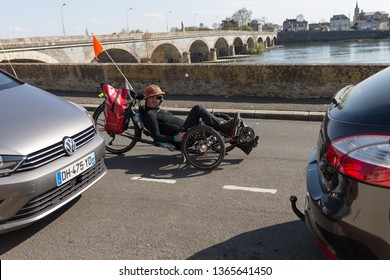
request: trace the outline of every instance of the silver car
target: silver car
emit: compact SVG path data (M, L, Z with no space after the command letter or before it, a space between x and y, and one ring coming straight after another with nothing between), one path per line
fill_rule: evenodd
M48 215L77 197L104 176L106 169L104 162L105 147L103 139L97 134L93 121L86 110L80 106L66 101L47 92L22 82L0 69L0 234L26 226Z

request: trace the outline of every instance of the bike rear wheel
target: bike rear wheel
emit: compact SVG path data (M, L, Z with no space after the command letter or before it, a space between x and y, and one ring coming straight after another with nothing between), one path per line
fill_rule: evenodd
M225 147L224 142L222 138L219 133L210 127L201 125L194 127L187 131L183 138L182 145L182 152L186 160L193 166L198 169L205 170L211 170L215 168L220 164L223 159L225 155Z
M136 127L131 119L129 121L129 126L127 130L120 134L112 134L106 132L104 126L105 122L104 107L104 102L96 109L93 115L93 118L96 124L96 127L100 135L104 138L105 146L106 150L112 153L117 154L121 154L126 152L132 149L135 145L138 140L141 136L141 130L137 127Z

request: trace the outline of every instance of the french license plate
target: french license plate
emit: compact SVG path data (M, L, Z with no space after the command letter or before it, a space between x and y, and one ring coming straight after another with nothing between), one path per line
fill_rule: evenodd
M95 157L94 153L92 153L87 156L72 164L61 170L56 173L56 176L57 186L59 186L74 178L91 167L95 165Z

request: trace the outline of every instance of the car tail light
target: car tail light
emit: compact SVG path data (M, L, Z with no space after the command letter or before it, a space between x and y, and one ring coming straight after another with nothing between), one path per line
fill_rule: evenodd
M381 186L390 187L390 135L355 135L334 140L328 147L325 155L329 163L341 173L347 176L360 181Z

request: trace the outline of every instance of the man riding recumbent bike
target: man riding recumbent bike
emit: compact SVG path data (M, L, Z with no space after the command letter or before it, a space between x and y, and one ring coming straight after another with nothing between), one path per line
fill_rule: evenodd
M117 89L107 84L101 84L106 99L95 111L93 115L97 128L105 140L106 150L116 154L124 153L130 150L139 142L167 148L172 151L179 150L184 157L184 161L189 163L196 168L204 170L210 170L216 168L222 161L226 153L237 147L248 154L257 146L259 138L252 128L246 126L237 113L232 119L226 114L211 113L199 105L194 106L184 120L161 108L164 94L160 87L153 85L146 88L143 94L136 93L132 90L124 89ZM141 100L145 100L145 106L141 105ZM143 134L150 139L142 138Z

